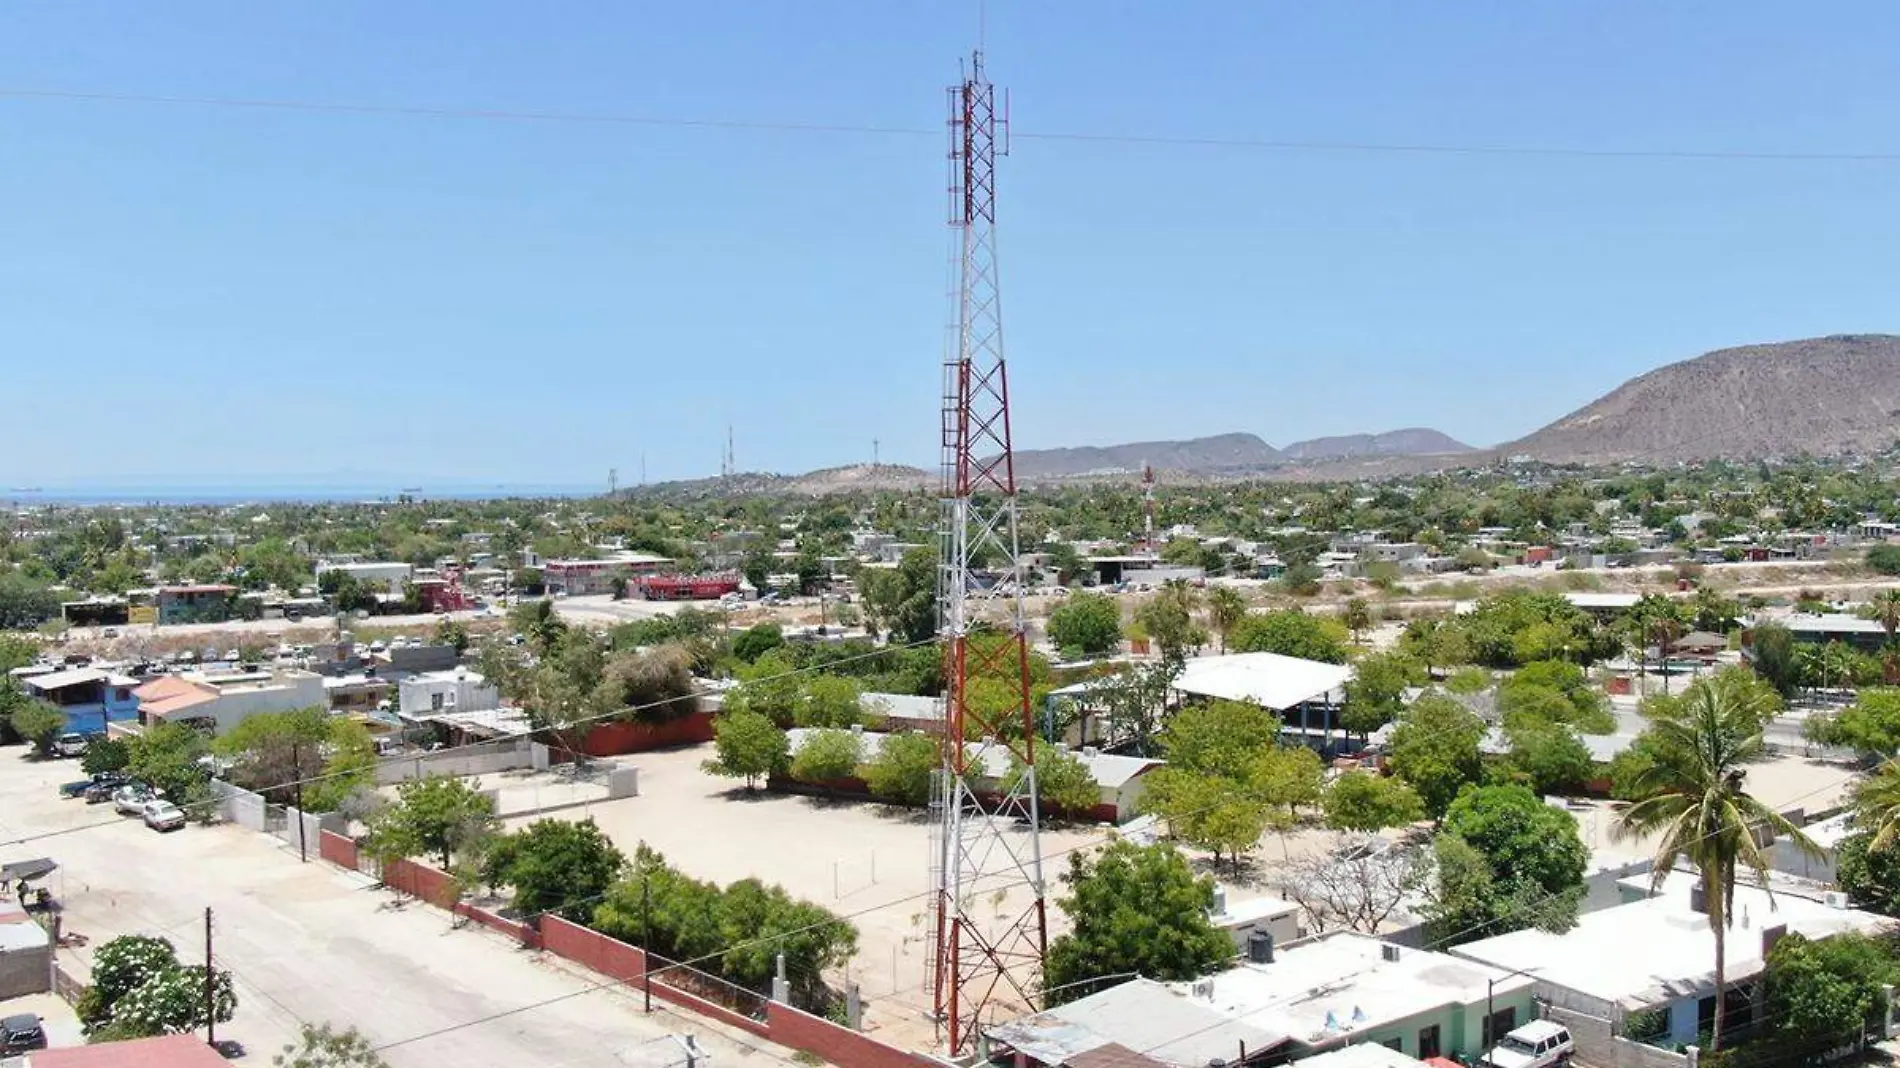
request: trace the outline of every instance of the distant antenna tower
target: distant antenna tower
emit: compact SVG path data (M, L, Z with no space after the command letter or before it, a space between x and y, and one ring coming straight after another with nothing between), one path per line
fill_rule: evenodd
M879 466L879 454L880 442L878 438L873 438L873 467Z
M722 455L722 461L721 474L723 479L730 480L736 473L736 465L733 430L733 426L729 423L727 437Z
M1007 106L999 111L978 50L968 75L949 91L951 224L959 234L961 251L954 348L943 363L940 605L945 687L941 766L932 791L937 823L930 860L937 899L932 914L930 975L937 1018L947 1027L948 1051L954 1057L975 1051L984 1025L1040 1006L1047 927L1035 751L1037 723L1030 701L1023 588L1026 572L1021 555L995 233L995 160L1007 151ZM980 792L973 785L989 767L1021 766L1023 774ZM1002 680L1008 701L974 700L970 686L977 680Z
M1150 464L1144 463L1142 480L1145 514L1143 548L1150 554L1154 553L1155 545L1154 527L1155 505L1154 491L1155 485L1154 470Z
M640 456L640 483L643 487L647 482L647 475L646 458L643 450Z
M610 496L614 495L617 491L618 485L618 479L617 468L610 468L608 474L608 492Z

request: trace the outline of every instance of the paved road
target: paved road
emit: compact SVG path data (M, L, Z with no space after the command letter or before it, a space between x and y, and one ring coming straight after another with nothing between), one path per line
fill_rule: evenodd
M83 964L100 943L119 933L164 934L192 959L203 953L203 908L213 907L216 957L235 976L240 1000L238 1016L219 1033L242 1041L260 1063L298 1031L300 1021L356 1026L379 1044L394 1043L384 1055L395 1068L438 1066L521 1068L683 1065L686 1057L670 1035L692 1033L717 1064L781 1068L791 1055L669 1009L642 1016L637 998L621 991L593 989L600 979L478 928L453 929L444 913L422 905L393 908L393 895L371 888L368 879L316 861L306 865L268 837L233 826L191 827L163 836L103 807L57 799L54 784L75 776L75 762L37 763L21 759L18 748L0 749L0 835L8 842L70 828L84 828L0 848L0 861L48 855L61 865L48 882L65 906L67 927L90 937L88 948L61 953L68 965Z

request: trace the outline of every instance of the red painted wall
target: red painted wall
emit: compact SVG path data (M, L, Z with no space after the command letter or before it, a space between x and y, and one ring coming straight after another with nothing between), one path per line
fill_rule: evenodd
M328 830L320 832L319 840L319 853L322 858L343 868L354 870L358 868L358 848L353 840Z
M774 1001L768 1007L768 1037L776 1043L811 1053L834 1065L847 1065L853 1068L942 1068L936 1062L896 1048L846 1028Z
M581 744L581 750L591 756L602 757L712 741L714 736L712 715L703 711L663 723L617 722L602 724L591 729Z

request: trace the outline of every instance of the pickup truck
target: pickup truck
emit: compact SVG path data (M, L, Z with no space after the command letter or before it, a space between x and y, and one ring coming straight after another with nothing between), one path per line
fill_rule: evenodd
M97 788L105 788L107 792L125 784L128 780L128 776L118 772L103 772L83 780L78 780L61 784L58 789L61 796L67 798L76 798L86 796Z

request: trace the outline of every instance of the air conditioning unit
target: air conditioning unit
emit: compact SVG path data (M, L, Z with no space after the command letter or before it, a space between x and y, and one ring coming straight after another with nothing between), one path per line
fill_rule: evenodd
M1386 962L1396 962L1400 960L1402 951L1400 946L1390 943L1381 943L1381 952L1382 960Z
M1825 906L1837 909L1847 909L1851 906L1848 894L1842 891L1834 890L1824 892L1823 899Z
M1192 986L1192 993L1195 998L1210 1001L1214 998L1214 981L1210 978L1196 979Z

